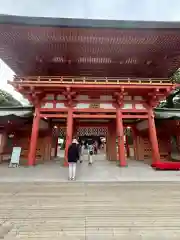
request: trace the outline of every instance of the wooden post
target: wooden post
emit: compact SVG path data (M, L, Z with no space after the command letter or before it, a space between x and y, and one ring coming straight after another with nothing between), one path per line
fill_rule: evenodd
M126 166L125 154L124 143L124 134L123 125L122 114L119 108L118 108L116 112L116 125L117 129L118 145L118 151L120 166Z
M39 112L39 108L36 107L33 120L32 131L31 135L29 151L28 158L28 166L33 166L35 164L36 156L36 151L38 135L39 128L40 116Z
M152 150L152 164L156 164L160 162L160 156L158 143L156 131L156 127L155 125L153 109L151 107L148 112L148 116L149 130L149 134Z
M73 126L73 112L71 107L69 107L68 111L67 122L66 137L65 152L64 166L68 166L68 150L69 146L72 142Z

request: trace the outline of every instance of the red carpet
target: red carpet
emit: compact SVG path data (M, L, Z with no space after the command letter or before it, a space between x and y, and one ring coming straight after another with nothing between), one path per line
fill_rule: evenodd
M159 162L161 163L157 163L150 165L157 170L180 170L180 162Z

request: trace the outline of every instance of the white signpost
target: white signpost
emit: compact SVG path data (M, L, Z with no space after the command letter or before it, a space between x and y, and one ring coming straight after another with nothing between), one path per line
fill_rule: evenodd
M18 167L19 165L20 158L21 152L21 147L13 147L11 158L11 160L9 166L10 167Z

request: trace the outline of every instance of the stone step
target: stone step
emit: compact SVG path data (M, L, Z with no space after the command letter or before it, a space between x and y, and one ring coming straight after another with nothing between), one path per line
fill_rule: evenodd
M161 184L146 183L142 184L132 183L127 184L115 183L69 183L19 184L19 186L12 184L0 184L0 217L1 229L0 233L5 240L21 239L25 240L30 239L54 239L69 240L73 239L88 240L115 240L119 239L136 240L153 240L180 239L180 200L180 184L173 183ZM10 228L7 231L9 224Z

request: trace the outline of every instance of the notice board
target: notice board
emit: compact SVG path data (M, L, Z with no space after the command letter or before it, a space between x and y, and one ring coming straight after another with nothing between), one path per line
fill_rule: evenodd
M10 164L13 165L14 164L19 165L20 158L21 152L21 147L13 147L11 158Z

